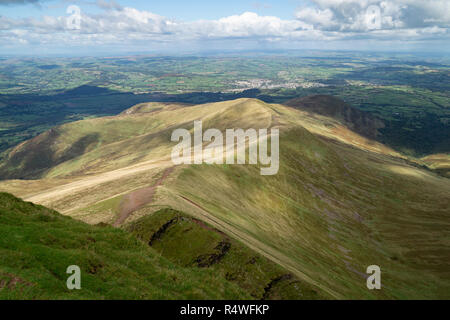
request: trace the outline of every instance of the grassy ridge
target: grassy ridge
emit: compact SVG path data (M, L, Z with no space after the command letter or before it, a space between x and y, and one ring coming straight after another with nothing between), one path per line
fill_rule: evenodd
M119 133L135 123L149 123L149 129L142 133L100 145L79 156L48 169L45 179L34 181L19 180L2 182L0 187L31 198L91 223L115 221L121 199L132 191L151 185L171 162L167 158L171 151L170 132L177 127L192 129L193 120L203 119L204 128L280 128L280 172L274 176L261 176L259 166L207 165L180 165L157 190L155 198L147 206L132 213L125 223L132 223L150 214L149 221L159 223L153 213L162 207L171 207L207 223L287 270L303 283L315 288L321 297L365 299L386 298L447 298L450 287L447 275L450 261L448 235L449 218L448 209L450 184L449 180L413 166L391 149L361 137L347 129L333 119L253 99L231 101L189 107L165 108L155 111L153 105L143 109L152 113L123 115L113 118L95 119L97 126L85 122L79 127L69 126L61 141L86 134L80 127L90 126L99 131L105 126L118 127ZM184 267L192 265L193 254L180 249L179 232L194 227L193 238L201 231L191 223L176 224L167 230L173 235L153 245L171 261ZM366 287L366 267L373 264L381 266L383 291L369 291ZM221 239L208 233L200 236L211 240L212 247L195 247L196 258L200 254L216 255ZM215 273L225 277L233 261L227 266L225 257ZM151 238L147 224L141 220L145 224L143 239ZM171 219L170 213L161 220L163 224ZM28 149L27 157L33 157L33 149ZM268 271L264 282L273 278ZM254 295L261 297L261 287Z
M169 141L172 130L180 127L192 130L194 120L202 119L204 128L215 128L222 130L229 128L265 128L277 125L294 126L303 126L316 133L338 138L352 144L360 138L348 130L343 134L331 128L344 128L339 122L328 118L317 118L281 105L270 105L256 99L237 99L188 107L180 105L160 104L140 104L117 116L84 120L63 125L50 130L13 148L0 166L0 179L31 179L76 176L108 171L148 160L169 159L171 147L175 144ZM365 146L371 148L387 148L370 140ZM146 108L154 112L145 112Z

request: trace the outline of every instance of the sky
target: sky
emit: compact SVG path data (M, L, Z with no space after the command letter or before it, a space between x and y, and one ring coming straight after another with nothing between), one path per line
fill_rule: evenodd
M228 0L224 1L206 0L135 0L0 0L0 54L15 55L47 55L58 54L81 55L138 53L182 53L216 51L308 49L419 52L450 53L450 0L252 0Z

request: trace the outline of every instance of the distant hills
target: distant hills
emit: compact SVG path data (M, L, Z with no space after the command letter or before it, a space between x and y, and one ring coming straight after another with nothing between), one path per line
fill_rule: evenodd
M378 128L377 120L351 109L340 101L329 97L318 96L289 102L293 107L248 98L198 105L182 105L174 103L146 103L137 105L119 115L73 122L59 126L13 148L0 167L1 182L0 189L32 202L47 206L75 219L94 225L108 225L102 239L113 237L137 237L144 252L156 252L178 267L199 269L219 276L211 285L217 286L219 294L210 294L208 284L186 283L187 287L206 288L195 297L221 297L285 298L283 292L296 299L424 299L449 298L450 284L447 274L450 266L447 240L450 221L448 209L450 180L418 166L394 150L370 138ZM280 130L280 170L276 176L260 176L260 165L174 165L169 158L174 142L169 141L172 131L178 127L192 131L194 120L203 120L204 129L216 128L222 131L228 128L276 128ZM368 290L366 286L366 267L375 264L382 269L382 290ZM173 293L173 286L160 288L162 296L191 296L185 293ZM19 240L13 236L2 241L9 248L18 246ZM49 248L65 231L61 228L56 239L50 240L39 234ZM18 268L8 264L8 274L19 274L28 282ZM178 268L173 270L177 285L182 286L185 273L177 277ZM52 225L43 223L35 229L50 233ZM54 258L58 259L66 252L62 248ZM12 250L2 256L13 257ZM132 278L134 272L124 273Z
M61 93L67 96L72 96L87 95L104 94L114 92L116 92L112 90L107 88L89 85L83 85L78 87L64 91L65 92Z

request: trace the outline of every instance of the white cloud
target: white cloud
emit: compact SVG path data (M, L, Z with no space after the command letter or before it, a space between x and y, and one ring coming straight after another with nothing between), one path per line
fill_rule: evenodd
M312 23L316 29L325 30L338 30L344 32L364 32L375 29L420 28L435 26L448 28L450 24L450 1L446 0L311 0L310 3L313 7L300 8L295 14L298 19L307 23ZM375 24L372 18L375 18Z
M333 41L361 39L416 41L443 39L448 41L449 37L448 29L450 22L450 0L311 0L309 6L300 8L295 12L295 18L290 20L283 19L273 16L262 16L252 12L234 15L215 20L200 20L189 22L173 20L148 11L127 7L121 7L117 3L98 0L97 5L104 10L99 14L91 14L82 11L80 30L67 30L68 16L13 19L0 15L0 45L29 44L82 45L99 45L110 44L121 45L151 42L177 43L181 41L196 41L242 39L271 42L283 41L288 43L294 41Z
M249 12L222 18L217 20L202 20L191 22L182 22L168 19L162 16L146 11L141 11L134 8L125 7L118 10L109 10L97 15L89 15L82 12L80 29L75 31L65 28L68 17L55 17L45 16L40 19L11 19L4 17L0 17L0 30L22 29L26 31L22 37L40 34L52 34L58 41L65 39L82 41L95 39L100 42L103 37L105 42L137 40L178 41L176 40L247 38L255 37L272 39L277 38L301 37L304 23L296 20L285 20L272 16L260 16L255 13ZM69 33L71 37L64 37Z
M315 26L329 28L335 28L333 20L334 16L333 12L329 9L320 10L320 9L308 7L298 11L296 14L297 19L306 23L312 27Z
M285 37L294 36L304 24L302 22L293 20L283 20L277 17L271 16L260 16L252 12L246 12L242 14L226 17L216 20L202 20L191 23L183 23L180 28L186 31L187 30L198 37L205 38L227 38L234 37L238 38L245 37Z

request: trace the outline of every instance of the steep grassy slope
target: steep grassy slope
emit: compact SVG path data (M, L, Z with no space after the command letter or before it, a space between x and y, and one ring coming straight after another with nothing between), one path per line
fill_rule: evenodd
M310 285L300 280L279 266L204 223L174 210L164 209L137 221L128 227L130 233L103 224L92 226L61 215L44 207L25 202L7 193L0 193L0 251L2 258L0 265L0 299L186 299L310 299L327 298ZM67 290L65 269L72 264L78 265L82 271L81 290ZM183 243L184 251L179 247Z
M326 299L330 297L304 281L302 281L286 270L238 242L227 235L197 219L193 218L178 211L166 208L145 216L128 225L127 229L171 261L181 266L190 267L207 268L231 282L235 283L256 299Z
M50 154L54 160L67 146L60 142L65 139L78 140L88 133L80 129L89 126L101 136L107 127L121 132L134 129L133 134L102 138L102 143L79 155L41 172L42 180L15 180L0 182L0 189L59 210L63 213L93 224L103 222L129 228L145 218L157 224L157 216L151 217L161 209L172 208L182 212L188 217L205 222L275 263L304 283L308 284L321 297L366 299L381 298L449 298L450 284L448 275L450 255L449 228L450 180L412 165L393 150L351 131L336 119L275 104L266 104L253 98L194 106L150 106L143 108L144 112L132 112L120 116L60 127L66 133L51 144L61 151ZM222 131L228 128L280 128L280 170L276 176L261 176L258 165L182 165L174 167L170 159L171 148L170 135L173 129L180 127L192 130L194 120L203 120L204 129L217 128ZM170 237L154 247L174 262L187 266L192 256L182 257L187 242L179 233L185 226L176 224L171 231L174 241ZM3 167L10 176L27 175L34 171L11 162L14 152L22 152L22 160L37 156L30 144L18 146ZM382 272L382 290L367 290L365 269L372 264L380 265ZM216 247L196 247L194 253L213 254ZM119 219L137 196L140 204ZM230 265L217 265L216 273L226 275Z
M162 257L158 253L136 238L122 230L106 226L92 226L61 215L44 207L25 202L5 193L0 193L0 255L0 299L204 299L208 298L225 299L251 298L250 294L211 270L191 267L179 267ZM66 285L66 267L75 264L81 268L81 290L67 290Z
M182 169L177 180L167 186L168 190L161 190L168 195L162 202L175 208L181 208L199 217L207 217L222 227L224 231L246 240L248 244L257 248L302 279L309 281L337 298L449 298L450 286L448 276L450 252L449 234L450 220L448 208L450 201L450 185L448 180L403 164L399 161L357 150L349 150L346 146L316 140L303 130L293 130L280 137L282 154L280 172L274 177L261 177L257 168L241 166L192 166ZM365 269L372 264L380 265L383 273L383 291L369 291L365 286Z
M313 113L337 119L341 121L352 130L364 136L375 140L379 134L378 129L383 128L384 126L383 122L369 113L364 112L358 109L354 108L338 98L326 95L316 95L314 96L310 96L293 99L286 102L285 105Z
M101 157L111 157L110 162L116 160L119 166L136 160L140 155L137 151L136 144L131 144L121 153L130 157L125 159L119 159L113 155L108 146L113 145L113 150L121 149L121 146L116 146L117 142L126 142L121 145L126 145L130 139L134 139L145 134L147 138L151 138L151 132L158 132L168 124L155 117L141 116L138 112L132 109L130 115L111 117L97 118L69 123L52 129L40 135L17 146L10 151L6 160L0 167L0 177L5 178L38 178L51 175L59 175L58 165L63 164L61 170L66 170L66 174L76 170L85 163L78 160L81 156L93 161ZM177 106L170 105L167 111L171 110ZM155 147L155 144L150 144L146 149ZM48 172L52 169L57 172ZM90 168L82 168L86 171Z

